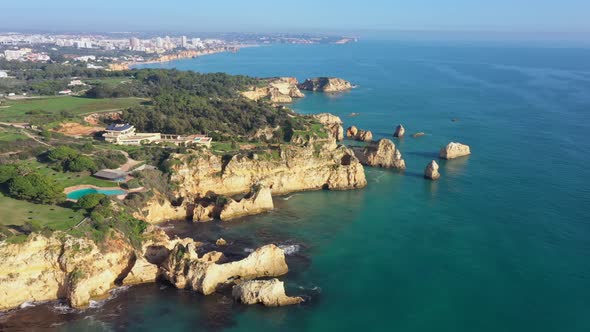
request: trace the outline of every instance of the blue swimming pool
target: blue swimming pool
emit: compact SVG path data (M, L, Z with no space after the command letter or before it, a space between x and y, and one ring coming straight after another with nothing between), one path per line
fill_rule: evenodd
M88 188L84 188L86 189L81 189L73 191L67 194L67 199L77 200L86 195L99 193L104 194L109 196L116 195L121 195L126 193L127 192L123 190L113 189L102 189Z

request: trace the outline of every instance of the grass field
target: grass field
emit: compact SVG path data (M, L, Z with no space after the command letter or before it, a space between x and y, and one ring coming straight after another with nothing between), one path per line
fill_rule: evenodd
M83 214L74 210L57 206L36 204L22 200L18 200L7 197L0 193L0 224L7 226L12 225L19 226L28 221L32 221L55 230L65 230L75 225L84 218Z
M8 128L0 127L0 142L5 143L9 142L13 142L19 139L28 139L28 137L20 132L20 131L10 128Z
M0 122L28 122L36 116L41 116L45 117L53 115L59 116L63 111L75 116L87 113L124 109L129 107L136 106L145 101L144 99L134 98L97 99L69 96L63 97L49 97L19 100L6 100L4 107L0 108Z
M52 169L46 165L33 160L31 160L24 163L28 165L32 168L37 170L41 173L45 175L49 175L58 181L62 185L67 188L68 187L78 185L92 185L100 187L114 187L118 185L114 182L103 180L94 177L88 172L79 172L81 173L66 172L64 173L56 171Z

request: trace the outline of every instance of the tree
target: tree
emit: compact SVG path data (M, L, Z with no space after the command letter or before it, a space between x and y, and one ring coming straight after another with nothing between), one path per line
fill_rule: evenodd
M50 204L59 202L65 200L65 195L63 192L63 187L51 177L37 173L31 173L24 176L18 176L13 178L8 181L8 187L10 195L15 198L20 199L27 200L39 203Z
M49 152L47 156L50 161L56 162L61 161L61 162L71 160L78 156L79 152L67 146L60 146L50 151Z
M89 194L82 197L77 201L77 205L78 207L83 209L90 210L92 209L101 203L101 200L105 199L107 196L103 194L97 194L99 193L95 194Z
M66 170L72 172L80 172L85 171L87 170L92 172L96 171L97 167L94 161L90 158L86 156L80 155L66 162Z

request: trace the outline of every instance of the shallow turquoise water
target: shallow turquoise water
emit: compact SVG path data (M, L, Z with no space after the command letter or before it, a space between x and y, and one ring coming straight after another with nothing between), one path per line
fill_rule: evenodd
M266 76L293 75L300 79L328 74L349 79L360 87L342 95L310 94L292 107L304 113L330 112L341 116L346 123L372 130L377 137L391 137L396 124L403 123L409 134L423 130L425 137L396 140L409 166L405 173L367 168L368 188L359 191L302 193L276 199L277 208L272 213L231 222L202 224L175 223L170 232L211 242L221 235L231 242L225 253L233 257L246 255L248 249L271 241L299 251L288 257L291 271L284 279L290 294L306 296L309 301L304 305L273 309L232 304L224 293L208 297L155 285L135 286L98 308L81 313L58 314L52 305L25 309L11 316L12 326L44 326L51 322L66 330L96 330L167 331L178 330L279 331L590 331L590 190L586 181L589 177L590 143L586 136L590 128L590 50L466 45L365 42L336 46L279 46L245 49L236 54L223 54L176 62L163 67ZM473 154L467 158L440 162L442 179L435 183L422 179L423 168L435 156L439 148L450 141L459 141L471 145ZM346 116L352 112L361 113L356 118Z
M86 188L84 189L77 190L71 192L66 195L68 199L78 200L79 199L84 196L91 194L95 194L100 193L98 194L113 195L121 195L127 193L123 190L118 190L100 189L90 188Z

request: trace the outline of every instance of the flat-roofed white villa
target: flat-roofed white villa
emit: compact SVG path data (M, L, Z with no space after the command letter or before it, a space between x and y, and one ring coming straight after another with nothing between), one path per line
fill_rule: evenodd
M106 131L103 135L105 141L120 145L132 145L168 143L172 143L176 145L182 145L186 146L195 145L202 145L210 147L212 140L212 138L205 135L178 135L155 133L137 133L135 127L130 124L111 124L104 130Z

